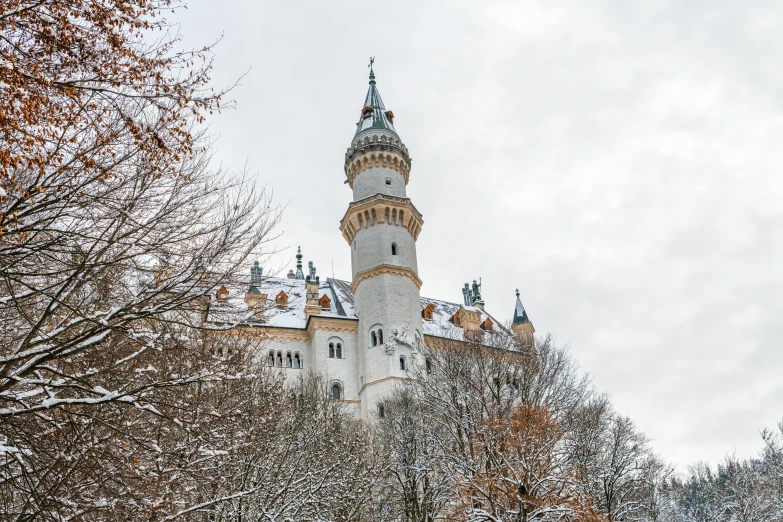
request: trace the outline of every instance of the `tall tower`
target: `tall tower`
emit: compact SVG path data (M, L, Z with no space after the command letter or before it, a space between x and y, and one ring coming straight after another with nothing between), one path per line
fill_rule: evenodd
M422 217L406 195L411 163L407 148L400 139L393 125L394 114L386 109L377 88L371 60L368 90L354 137L345 157L346 182L353 191L353 200L340 224L340 230L351 248L352 276L351 289L354 295L355 310L359 318L357 343L360 396L362 416L368 417L377 414L379 404L400 380L407 378L407 367L416 364L422 341L421 307L419 290L422 283L418 275L416 249L416 241L423 224Z

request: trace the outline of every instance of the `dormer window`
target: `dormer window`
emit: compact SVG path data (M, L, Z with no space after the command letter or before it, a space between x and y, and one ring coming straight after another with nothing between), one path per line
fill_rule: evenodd
M493 323L489 317L485 321L480 324L480 328L485 331L490 333L494 332L494 328Z
M450 322L456 326L461 326L461 320L458 314L458 312L456 312L449 320Z
M218 302L226 302L228 299L229 293L227 289L223 286L222 286L217 290L216 294L216 298Z
M435 306L433 303L429 303L422 311L422 318L426 320L431 321L433 320L433 314L435 310Z
M362 110L362 118L366 119L373 115L373 108L369 106L365 106Z
M319 306L320 306L322 310L330 310L331 306L331 302L328 296L327 295L323 295L319 300Z
M275 299L275 301L278 307L282 307L287 306L288 298L287 294L283 291L281 290L277 295Z

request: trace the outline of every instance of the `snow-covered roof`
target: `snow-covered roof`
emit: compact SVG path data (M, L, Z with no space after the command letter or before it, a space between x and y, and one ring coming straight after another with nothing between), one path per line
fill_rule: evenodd
M301 329L307 329L307 318L305 314L306 295L305 280L269 277L252 285L253 293L267 294L267 306L261 319L250 318L246 320L246 324L255 324L271 327ZM462 328L453 324L449 320L462 306L467 310L480 313L482 323L489 317L496 326L502 326L487 312L476 307L431 298L421 297L421 309L430 304L434 305L433 320L423 320L423 335L452 338L462 332ZM354 297L350 290L350 282L330 278L319 283L319 296L328 295L330 302L330 308L321 310L319 316L323 317L358 321L354 305ZM208 320L211 322L221 322L244 321L248 308L244 301L245 294L251 289L251 284L226 285L229 295L225 301L218 301L213 293ZM276 296L282 291L286 293L287 305L279 307L274 305Z

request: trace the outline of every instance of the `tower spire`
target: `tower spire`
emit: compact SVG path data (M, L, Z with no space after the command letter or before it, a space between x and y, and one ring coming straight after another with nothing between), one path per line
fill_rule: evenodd
M373 130L378 132L379 134L390 133L399 139L393 124L394 114L386 109L376 86L376 81L373 66L376 57L371 57L368 67L370 68L369 79L369 86L360 118L357 124L356 136L363 132Z
M519 289L516 289L516 300L512 329L517 335L523 348L530 348L534 347L534 337L535 329L532 323L529 319L525 309L521 302L520 297Z
M513 321L513 325L525 324L531 322L529 319L525 309L521 302L519 289L516 289L516 302Z

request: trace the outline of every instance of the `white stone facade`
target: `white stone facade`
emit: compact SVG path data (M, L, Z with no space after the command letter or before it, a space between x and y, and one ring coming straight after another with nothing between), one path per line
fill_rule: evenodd
M354 197L340 225L346 243L338 247L351 249L352 282L330 279L320 281L312 268L306 279L299 254L296 275L292 271L287 278L262 278L258 265L251 271L253 279L245 286L228 289L229 298L212 300L207 320L219 322L223 313L247 315L247 303L266 302L263 312L243 321L241 328L253 339L259 339L259 356L272 365L281 367L288 377L294 378L308 371L321 372L335 387L333 399L343 401L358 414L370 418L378 413L378 406L397 384L410 378L409 369L424 362L421 350L428 337L465 335L465 327L456 317L478 317L483 328L498 323L483 308L483 302L470 300L466 292L464 304L420 297L416 242L424 220L407 197L406 185L410 180L410 158L393 125L393 114L384 108L371 74L370 86L356 133L346 154L345 172ZM529 322L519 302L517 315Z

